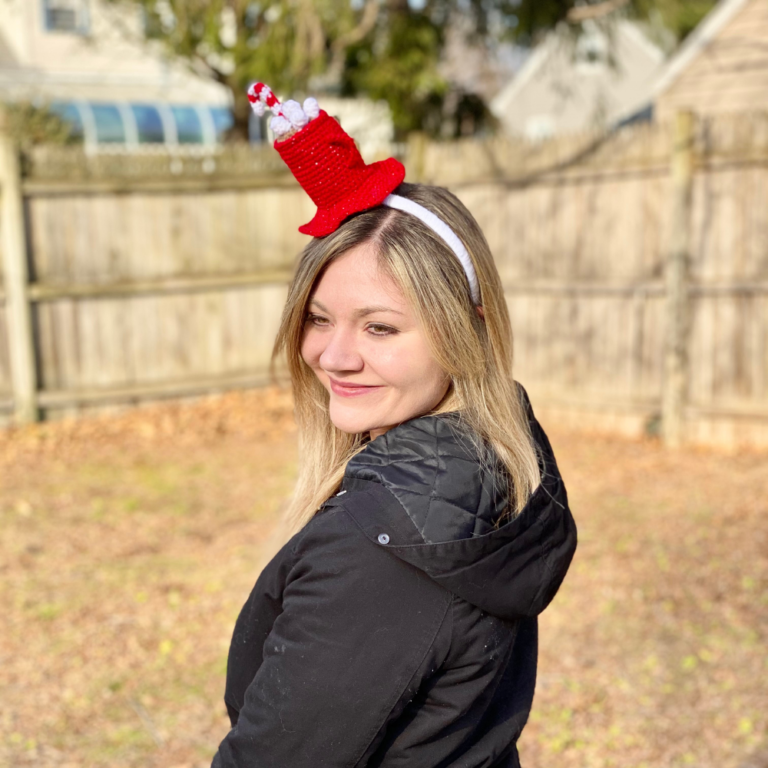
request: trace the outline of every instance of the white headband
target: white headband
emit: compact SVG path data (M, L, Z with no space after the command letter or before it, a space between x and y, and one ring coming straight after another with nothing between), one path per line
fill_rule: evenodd
M420 220L446 242L461 263L469 283L472 300L477 307L482 303L476 274L470 257L464 245L452 229L435 214L423 206L407 198L390 193L383 201L383 205L411 214Z

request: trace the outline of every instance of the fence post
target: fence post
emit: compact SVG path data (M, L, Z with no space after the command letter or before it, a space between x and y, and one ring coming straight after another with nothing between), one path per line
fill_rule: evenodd
M414 131L408 134L407 149L407 165L410 175L410 180L415 183L419 183L424 181L425 169L425 158L428 140L426 134L420 131Z
M27 247L24 218L19 155L17 145L5 131L5 117L0 111L0 249L2 256L12 382L12 390L14 405L14 418L17 423L29 423L38 419L35 353L30 303L28 293Z
M675 114L671 163L672 191L672 214L669 251L665 263L666 299L666 335L664 377L662 401L662 433L665 445L671 448L678 448L684 440L684 407L688 392L689 365L688 354L689 301L690 223L691 215L694 148L694 115L689 111L681 111Z

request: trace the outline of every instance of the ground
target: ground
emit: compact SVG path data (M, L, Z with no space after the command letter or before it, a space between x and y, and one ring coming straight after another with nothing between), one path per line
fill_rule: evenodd
M254 581L297 467L289 396L272 390L229 394L192 403L146 407L119 415L0 431L0 702L0 766L205 768L229 727L222 701L226 655L234 620ZM524 768L662 768L687 765L703 768L766 768L768 755L768 455L759 453L667 452L654 440L633 441L567 432L545 423L561 466L579 529L579 549L562 589L540 620L540 670L533 713L519 745Z

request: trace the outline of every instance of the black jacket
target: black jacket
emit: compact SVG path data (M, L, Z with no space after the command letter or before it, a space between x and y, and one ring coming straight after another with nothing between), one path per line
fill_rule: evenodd
M229 654L225 700L233 726L213 760L213 768L444 768L518 767L516 742L528 716L534 692L537 654L537 615L549 604L564 577L576 547L576 530L551 448L528 406L534 437L541 451L543 481L519 517L497 528L494 524L509 502L499 471L484 471L453 413L407 421L374 440L348 464L341 489L303 529L287 543L261 574L237 621Z

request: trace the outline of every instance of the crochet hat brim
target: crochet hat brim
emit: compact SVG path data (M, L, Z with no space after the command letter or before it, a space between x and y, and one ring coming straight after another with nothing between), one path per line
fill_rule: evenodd
M368 165L363 179L353 194L326 208L319 208L311 221L299 227L300 232L315 237L323 237L334 232L347 217L380 204L405 179L405 166L393 157Z

